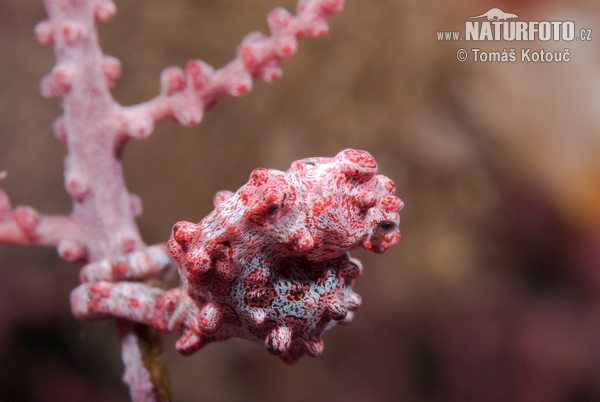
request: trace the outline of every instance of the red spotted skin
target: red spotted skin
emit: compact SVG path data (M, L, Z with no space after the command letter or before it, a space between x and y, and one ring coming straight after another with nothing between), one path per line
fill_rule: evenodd
M352 313L360 304L360 297L352 291L353 280L363 272L359 261L350 257L348 251L360 246L381 253L399 240L399 213L403 203L394 195L395 187L389 178L376 174L377 166L372 156L364 151L348 149L331 158L311 158L295 161L287 172L268 169L257 169L250 175L250 180L235 193L220 192L215 198L216 209L199 223L181 222L175 225L168 249L172 257L179 262L183 296L187 295L200 312L197 329L193 334L187 332L180 348L184 354L209 342L237 336L265 344L268 350L288 362L295 362L303 355L317 356L323 351L322 334L340 320L350 321Z

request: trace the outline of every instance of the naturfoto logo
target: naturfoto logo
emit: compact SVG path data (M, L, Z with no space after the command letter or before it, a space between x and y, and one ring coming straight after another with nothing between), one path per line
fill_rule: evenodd
M591 40L592 30L588 29L577 30L574 21L520 21L516 20L519 16L513 13L506 12L498 8L492 8L481 15L466 17L464 34L458 31L437 31L437 39L441 41L505 41L509 42L516 41L564 41L569 42L575 40L587 41Z
M466 17L464 33L459 31L437 31L437 39L441 41L463 41L516 42L521 41L526 42L535 41L546 42L551 41L555 42L586 41L592 41L592 30L584 28L577 30L574 22L569 20L559 21L518 21L519 15L504 11L499 8L492 8L482 14ZM495 50L485 50L478 48L466 49L461 47L456 54L457 60L462 63L468 60L470 52L474 62L533 62L570 62L571 58L570 48L565 48L558 51L554 45L552 50L525 48L518 49L512 44L501 51Z

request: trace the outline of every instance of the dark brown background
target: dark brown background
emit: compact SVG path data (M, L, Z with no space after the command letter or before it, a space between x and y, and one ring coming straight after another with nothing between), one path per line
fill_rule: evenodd
M403 240L382 257L359 251L367 270L356 286L365 301L351 326L335 328L327 337L324 356L287 367L259 346L239 339L210 346L192 357L180 357L174 350L174 336L165 337L164 351L175 401L305 401L589 401L600 400L600 122L600 7L597 1L465 1L351 0L344 11L331 19L331 31L324 39L303 39L298 55L284 62L284 77L275 84L257 83L251 93L241 98L223 98L198 127L186 128L163 122L149 139L128 145L124 159L128 188L144 197L145 212L138 222L147 243L165 242L174 221L199 220L209 212L215 191L240 187L254 167L287 168L292 160L310 156L330 156L347 147L366 149L378 159L381 172L393 178L406 205L402 218ZM54 250L1 247L0 252L0 400L116 401L127 400L115 331L111 323L80 324L69 315L68 292L77 284L77 266L59 261ZM134 104L156 95L161 68L183 64L190 58L200 58L217 67L229 61L243 36L253 30L267 31L265 16L277 4L292 10L294 0L149 0L142 2L117 1L118 17L99 28L104 50L122 60L124 73L113 94L123 104ZM36 44L31 29L45 15L41 2L0 0L0 169L9 173L0 183L16 204L29 204L47 213L67 212L71 204L62 187L63 146L52 137L50 123L61 112L58 103L38 96L38 82L54 65L51 48ZM593 28L592 43L467 43L437 42L435 31L463 30L465 17L481 14L493 6L519 15L521 20L573 20L579 28ZM506 47L571 51L571 63L457 63L458 47L502 50Z

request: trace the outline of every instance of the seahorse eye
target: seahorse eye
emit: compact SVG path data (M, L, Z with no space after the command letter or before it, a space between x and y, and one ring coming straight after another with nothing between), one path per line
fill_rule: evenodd
M383 221L378 224L379 229L380 229L387 232L395 228L396 224L394 222L387 220L385 221Z

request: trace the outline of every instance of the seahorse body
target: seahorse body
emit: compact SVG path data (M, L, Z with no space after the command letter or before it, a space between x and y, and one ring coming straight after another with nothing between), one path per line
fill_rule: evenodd
M360 306L360 298L352 289L353 280L363 272L360 262L350 257L348 251L360 246L381 253L399 240L399 213L403 202L394 195L395 187L389 178L376 174L377 166L372 156L366 152L348 149L331 158L309 158L294 162L287 172L263 169L254 170L248 182L235 193L219 193L215 198L216 209L199 223L180 222L174 226L173 236L168 244L170 255L180 263L180 274L187 296L193 300L200 312L199 333L190 334L193 341L184 344L192 350L208 342L237 336L263 343L267 349L288 362L294 362L303 355L318 356L323 350L322 334L338 321L351 321L353 311Z

